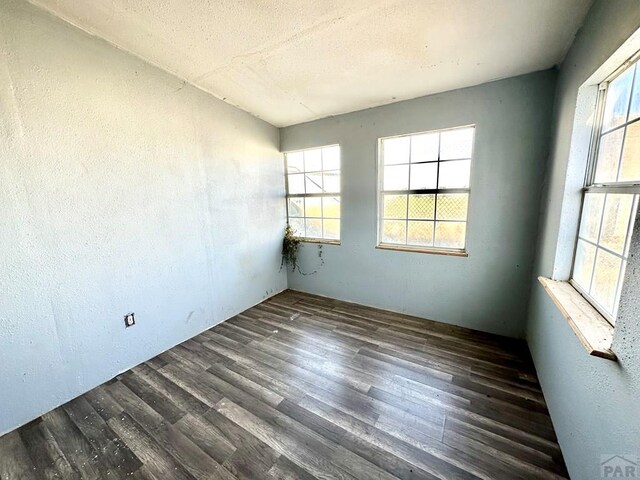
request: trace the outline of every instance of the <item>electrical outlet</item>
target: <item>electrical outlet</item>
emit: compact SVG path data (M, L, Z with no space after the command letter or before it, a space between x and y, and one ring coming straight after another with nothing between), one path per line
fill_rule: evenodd
M124 316L124 321L126 329L127 328L132 326L136 324L135 323L134 313L129 313Z

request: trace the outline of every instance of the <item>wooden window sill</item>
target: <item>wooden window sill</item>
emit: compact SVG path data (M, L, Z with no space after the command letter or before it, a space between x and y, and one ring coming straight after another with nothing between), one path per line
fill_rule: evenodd
M453 250L434 248L425 248L410 246L394 245L380 244L375 247L378 249L409 252L433 254L464 257L468 257L468 253L463 250Z
M304 243L326 244L329 245L341 245L341 241L339 240L320 239L299 237L300 240Z
M614 328L576 289L567 282L554 280L540 276L538 280L563 315L582 344L590 355L612 360L617 360L615 353L611 350Z

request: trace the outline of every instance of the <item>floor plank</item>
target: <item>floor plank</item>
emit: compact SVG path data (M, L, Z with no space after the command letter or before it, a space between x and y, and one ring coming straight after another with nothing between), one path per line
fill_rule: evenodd
M163 353L0 439L0 480L59 478L99 480L105 478L161 479L284 480L341 479L345 480L516 479L557 479L569 478L525 342L295 291L286 291Z

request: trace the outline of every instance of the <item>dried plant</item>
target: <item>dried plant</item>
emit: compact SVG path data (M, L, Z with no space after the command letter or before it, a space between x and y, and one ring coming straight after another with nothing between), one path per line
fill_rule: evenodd
M301 241L301 239L295 235L293 230L289 224L286 224L282 247L282 258L281 269L285 264L290 267L291 267L292 271L299 270L298 261L298 252Z

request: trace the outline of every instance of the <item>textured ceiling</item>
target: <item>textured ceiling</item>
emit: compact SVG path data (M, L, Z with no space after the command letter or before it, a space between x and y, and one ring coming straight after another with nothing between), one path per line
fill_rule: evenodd
M168 71L210 93L277 126L285 126L315 119L549 68L563 59L593 0L92 0L30 0L35 4L81 28Z

